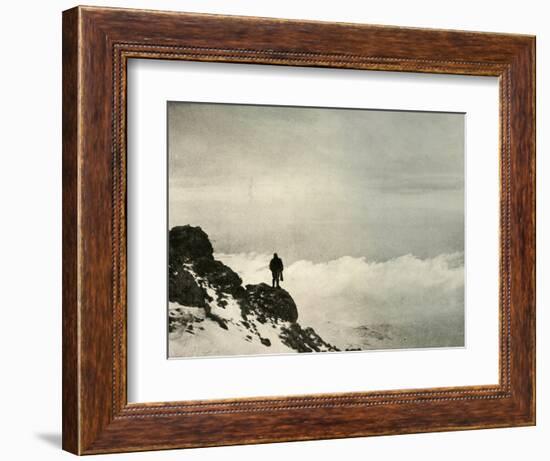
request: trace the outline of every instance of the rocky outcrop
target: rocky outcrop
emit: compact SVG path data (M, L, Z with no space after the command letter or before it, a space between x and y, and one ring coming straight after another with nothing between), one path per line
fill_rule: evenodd
M238 298L245 296L245 290L242 285L242 280L239 275L230 268L218 260L205 258L198 258L193 264L193 268L198 276L206 278L210 283L216 287L223 293L230 294Z
M248 310L258 314L259 318L268 317L292 322L296 322L298 318L298 312L297 307L293 299L287 291L281 288L273 288L265 283L246 286L246 302Z
M214 259L212 246L207 234L199 227L194 227L187 225L174 227L169 234L169 300L183 305L204 307L209 296L196 280L196 276L205 279L221 293L229 294L239 298L244 297L246 293L238 274L218 260Z
M213 248L207 234L201 228L187 225L174 227L169 234L169 355L173 357L213 355L245 355L259 353L310 352L335 351L339 349L324 341L312 328L302 328L298 323L298 309L290 293L281 288L273 288L265 283L244 286L241 277L224 263L214 258Z
M292 323L292 324L282 329L281 336L282 341L291 348L300 352L319 352L324 350L333 351L338 351L338 349L325 341L311 328L303 328L297 323Z
M193 275L182 267L179 271L170 272L169 277L169 301L178 303L185 306L206 307L207 296L208 296L204 288L199 285Z
M188 225L183 226L177 226L171 229L169 233L169 257L170 263L178 263L196 260L200 258L213 259L213 248L207 234L199 227L195 227Z

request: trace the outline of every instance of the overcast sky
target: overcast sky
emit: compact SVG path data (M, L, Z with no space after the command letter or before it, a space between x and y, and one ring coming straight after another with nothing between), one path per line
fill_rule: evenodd
M287 262L305 259L316 262L351 256L381 261L409 253L422 258L464 250L464 114L342 109L308 108L169 102L168 107L169 204L169 226L188 224L201 226L210 236L217 253L280 253Z

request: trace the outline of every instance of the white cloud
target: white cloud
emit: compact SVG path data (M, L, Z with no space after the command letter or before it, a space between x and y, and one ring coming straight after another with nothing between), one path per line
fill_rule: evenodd
M464 326L464 265L462 252L442 255L428 259L420 259L411 255L406 255L383 262L371 262L363 258L344 257L321 264L303 260L298 261L285 268L283 286L294 298L299 310L299 322L304 326L311 326L325 339L340 347L382 348L397 347L459 346L463 344ZM216 257L239 273L245 283L271 282L268 266L271 255L250 253L246 254L217 254ZM365 326L388 335L384 339L376 338L359 327Z

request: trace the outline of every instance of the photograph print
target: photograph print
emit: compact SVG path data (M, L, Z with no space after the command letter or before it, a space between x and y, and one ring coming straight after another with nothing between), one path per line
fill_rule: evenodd
M208 103L171 101L167 103L168 155L168 358L214 357L301 353L333 353L353 351L465 347L464 213L465 189L465 115L461 113Z

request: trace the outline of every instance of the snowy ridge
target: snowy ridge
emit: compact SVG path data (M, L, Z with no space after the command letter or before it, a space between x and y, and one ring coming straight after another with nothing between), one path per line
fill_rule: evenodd
M312 328L303 328L296 322L298 311L290 294L281 288L273 288L263 283L243 287L240 277L220 261L213 259L210 242L202 242L208 237L201 229L188 226L182 226L171 230L169 305L168 313L169 327L169 357L223 356L335 351L339 349L324 341ZM205 250L196 255L197 243ZM194 255L189 250L188 242L192 242Z

